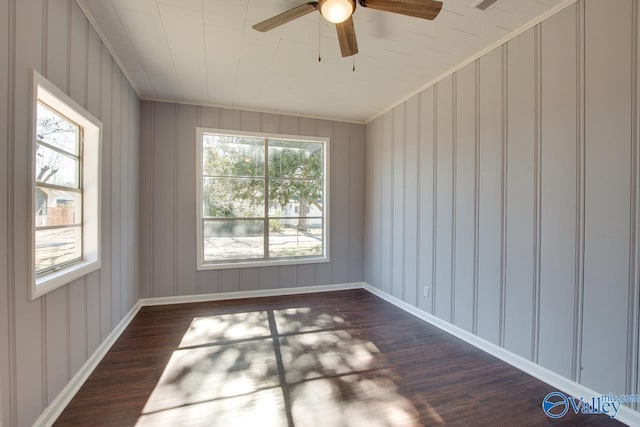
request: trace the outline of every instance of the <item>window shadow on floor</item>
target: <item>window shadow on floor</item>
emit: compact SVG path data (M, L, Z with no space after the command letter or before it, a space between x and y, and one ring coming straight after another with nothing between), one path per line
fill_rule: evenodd
M137 426L177 425L202 426L256 425L267 426L418 426L421 415L409 399L401 394L394 378L393 367L373 342L367 339L359 329L351 327L343 316L338 313L303 306L196 317L192 321L178 348L173 353L157 384L146 403L137 422ZM445 423L431 407L430 425Z

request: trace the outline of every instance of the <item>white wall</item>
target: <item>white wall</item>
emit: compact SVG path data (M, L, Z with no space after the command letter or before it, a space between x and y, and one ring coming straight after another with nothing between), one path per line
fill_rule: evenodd
M137 223L138 214L139 102L133 90L76 3L71 0L0 0L0 308L0 363L2 424L8 426L26 426L31 424L138 299ZM33 67L103 122L104 128L102 152L102 269L32 302L28 301L27 264L28 243L27 222L33 220L27 210L28 188L28 125L30 71Z
M562 375L604 393L638 393L638 175L638 2L634 0L591 0L578 2L444 79L367 125L365 260L365 281L415 306ZM430 297L424 297L423 286L431 287Z
M140 212L141 234L141 296L155 297L281 288L363 281L364 243L364 125L352 124L281 115L226 109L144 101L141 107L141 208ZM331 216L330 221L330 263L254 268L196 271L196 126L221 129L329 137L330 145Z

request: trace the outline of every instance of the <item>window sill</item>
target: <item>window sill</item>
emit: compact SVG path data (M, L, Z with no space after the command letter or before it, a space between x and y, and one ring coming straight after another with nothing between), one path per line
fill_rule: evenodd
M315 258L293 259L266 261L263 260L253 261L229 262L225 263L198 263L197 270L199 271L228 269L245 268L270 267L278 266L297 265L327 263L331 262L329 257L324 257L322 258Z
M81 261L58 271L47 274L44 276L36 278L31 289L31 300L34 300L60 287L64 286L101 268L100 262L95 260L89 260L85 261Z

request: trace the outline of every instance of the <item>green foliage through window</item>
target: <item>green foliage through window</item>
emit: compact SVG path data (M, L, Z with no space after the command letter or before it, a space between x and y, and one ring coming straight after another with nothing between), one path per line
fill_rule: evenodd
M204 133L202 137L202 213L205 232L205 261L216 261L244 259L267 259L271 257L286 257L317 256L323 254L323 239L325 160L325 144L321 142L238 136ZM250 221L264 221L263 234L248 233ZM241 250L237 251L230 248L235 245ZM269 247L264 248L265 241Z

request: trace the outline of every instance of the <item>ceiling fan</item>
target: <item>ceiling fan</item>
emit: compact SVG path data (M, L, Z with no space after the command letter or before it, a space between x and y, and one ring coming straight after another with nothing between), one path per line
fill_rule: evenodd
M305 3L291 9L259 23L253 26L255 30L265 32L315 11L319 11L326 20L336 25L337 33L342 55L344 58L358 53L358 48L352 16L356 8L356 0L319 0ZM434 0L357 0L360 6L383 11L432 20L438 15L442 7L442 2Z

